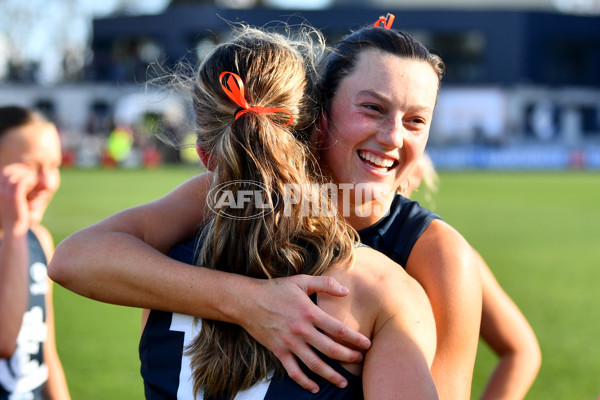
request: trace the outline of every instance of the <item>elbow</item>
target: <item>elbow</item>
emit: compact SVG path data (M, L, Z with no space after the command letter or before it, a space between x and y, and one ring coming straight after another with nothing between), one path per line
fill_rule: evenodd
M14 348L11 352L8 348L4 348L4 347L0 349L0 359L10 359L14 353Z
M536 376L541 366L542 360L542 355L540 347L534 332L531 331L529 336L523 345L522 345L517 352L517 356L522 360L523 365L527 365L528 370L532 377Z
M503 352L497 352L501 360L507 360L503 362L512 364L516 366L520 372L520 376L529 376L533 380L537 375L541 367L542 359L542 354L538 343L534 335L532 335L525 345L523 344L516 348Z
M541 366L542 362L542 355L541 350L538 343L536 339L535 341L530 347L528 356L529 362L531 366L531 371L533 376L536 376Z
M60 244L59 244L56 249L53 256L51 261L48 265L48 275L51 280L61 285L62 286L66 286L70 276L70 272L72 268L68 261L68 257L62 255L69 252Z
M16 349L16 340L11 340L7 338L2 337L0 341L0 359L8 359L12 357Z

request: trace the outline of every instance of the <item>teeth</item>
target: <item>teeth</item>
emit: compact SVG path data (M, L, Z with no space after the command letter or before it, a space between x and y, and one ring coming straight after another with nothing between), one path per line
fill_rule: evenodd
M374 154L362 152L359 152L359 156L363 159L368 161L380 167L389 168L394 164L394 160L388 159L384 159L380 157L374 155Z

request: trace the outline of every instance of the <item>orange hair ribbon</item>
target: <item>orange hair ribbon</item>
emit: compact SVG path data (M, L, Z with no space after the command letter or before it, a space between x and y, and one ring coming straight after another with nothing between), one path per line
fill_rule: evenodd
M243 109L239 111L235 114L235 120L247 112L253 112L257 114L280 113L280 112L289 114L290 117L288 122L284 125L279 124L277 125L285 126L290 125L293 121L293 117L290 111L282 108L265 108L258 106L250 106L245 98L243 81L237 74L226 71L220 74L219 79L222 88L230 99ZM225 85L224 83L224 76L229 75Z
M375 22L373 26L376 27L381 27L381 23L383 23L383 28L387 29L391 29L395 18L394 14L388 13L386 17L381 17Z

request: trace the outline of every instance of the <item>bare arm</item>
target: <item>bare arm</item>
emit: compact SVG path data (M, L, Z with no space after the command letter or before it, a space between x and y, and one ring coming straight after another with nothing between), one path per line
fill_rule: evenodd
M450 400L470 399L472 377L478 342L482 302L481 282L479 268L471 248L461 235L443 221L435 220L416 243L407 262L407 272L423 286L431 303L435 319L437 334L437 349L432 368L432 372L440 398Z
M0 243L0 358L10 358L15 350L18 336L27 305L28 293L28 274L27 267L28 259L26 237L26 232L22 234L5 234Z
M313 346L328 356L345 361L355 361L362 358L361 353L337 343L317 329L362 349L371 345L367 338L326 314L312 303L306 293L324 292L336 295L345 295L343 288L332 278L302 276L277 279L275 285L241 276L188 265L168 258L164 253L177 243L194 236L204 216L205 197L211 176L205 173L185 183L166 196L153 202L121 212L70 236L57 247L49 272L52 279L74 292L104 302L136 307L163 310L239 324L280 359L291 377L308 390L318 387L301 372L295 356L317 373L339 385L346 380L320 359L309 346Z
M381 257L375 261L377 270L369 274L375 277L370 294L361 294L361 298L372 297L376 303L370 308L377 311L373 327L373 345L366 353L363 372L363 386L365 399L389 399L426 400L439 399L430 370L436 350L436 331L432 310L428 299L422 287L402 269L386 257ZM370 256L370 261L375 258Z
M9 358L14 353L18 336L28 301L28 264L29 260L27 242L27 232L29 228L29 212L26 200L26 192L33 186L34 181L29 168L21 164L11 164L2 169L0 177L0 216L1 220L0 255L0 358Z
M481 325L481 336L500 358L496 367L481 398L485 400L492 399L512 400L523 399L535 379L541 363L541 352L535 334L526 319L517 307L499 285L488 266L478 253L476 254L481 270L483 293L483 309Z
M48 378L44 390L44 395L46 399L55 400L70 400L70 396L63 368L56 347L55 325L54 318L53 295L53 282L48 278L48 291L45 295L47 336L44 343L43 352L44 361L48 368ZM50 261L53 253L54 245L51 235L45 227L38 225L32 227L45 253L47 260Z

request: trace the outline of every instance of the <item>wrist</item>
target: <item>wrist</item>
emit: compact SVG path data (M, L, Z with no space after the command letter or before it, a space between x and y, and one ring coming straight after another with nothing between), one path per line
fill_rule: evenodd
M220 311L228 322L243 326L249 311L247 307L256 294L257 290L256 280L239 274L227 273L227 278L222 281L227 282L224 288L220 292L219 305Z
M18 238L25 237L30 227L29 225L29 221L19 219L14 221L3 221L1 233L3 238Z
M14 225L8 229L3 227L0 237L5 242L14 242L25 241L26 239L29 228L28 226L14 226Z

